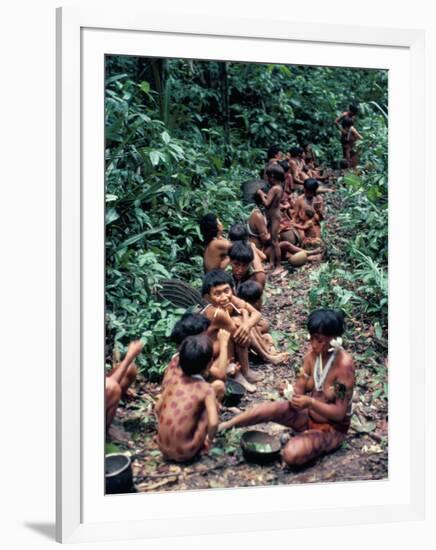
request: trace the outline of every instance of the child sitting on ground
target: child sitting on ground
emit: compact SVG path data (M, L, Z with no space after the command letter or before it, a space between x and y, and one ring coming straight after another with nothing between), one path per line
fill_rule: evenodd
M248 280L240 285L238 292L238 297L247 302L260 312L262 308L262 300L263 290L259 284L255 281ZM265 343L269 353L273 354L277 354L274 341L272 337L269 333L269 322L263 316L257 325L257 327Z
M216 434L218 423L218 405L215 393L211 385L205 381L203 377L211 364L213 356L213 345L211 339L205 334L186 337L180 346L179 363L183 374L176 381L165 388L159 412L158 435L157 439L158 445L165 458L181 462L190 460L202 451L208 451Z
M235 358L239 363L242 369L235 375L235 380L239 382L251 393L257 389L249 382L257 382L261 377L249 368L248 357L248 348L250 344L250 337L251 329L261 320L261 315L253 307L234 296L233 289L234 289L233 280L230 274L222 270L213 270L203 277L202 295L209 303L201 312L212 322L207 332L214 342L220 329L224 329L231 333L229 352L230 362Z
M257 259L253 253L253 250L249 243L241 241L237 241L230 247L229 252L230 264L235 285L236 292L241 283L247 280L255 280L261 285L262 289L265 287L266 279L265 272L261 262Z
M253 251L254 255L253 265L254 269L258 269L262 266L262 262L266 260L267 258L266 254L262 250L257 247L255 243L249 241L249 232L247 224L237 223L232 225L228 233L228 237L232 244L237 241L241 241L250 245Z
M231 244L228 240L223 237L223 226L214 213L207 213L200 221L200 229L206 247L204 253L204 270L206 273L214 269L224 269L229 264L228 251Z
M324 218L324 203L322 198L317 195L317 192L319 185L318 181L312 178L310 178L304 181L304 194L297 199L295 207L295 215L294 220L297 225L301 224L303 225L308 222L306 211L306 209L311 209L315 211L311 221L310 234L311 232L311 238L321 239L321 230L320 223Z
M225 387L224 383L229 370L228 351L228 345L230 334L224 330L219 330L214 344L212 364L208 372L208 379L215 391L218 400L223 401ZM170 338L179 348L184 339L189 336L206 333L210 325L210 321L205 317L198 313L191 313L187 312L174 325ZM173 383L183 374L179 362L179 352L176 351L164 372L162 383L163 390L169 384Z

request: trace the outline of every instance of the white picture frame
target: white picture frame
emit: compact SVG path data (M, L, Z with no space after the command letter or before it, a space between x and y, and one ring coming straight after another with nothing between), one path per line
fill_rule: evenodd
M291 19L255 18L180 17L149 11L129 13L122 9L62 8L57 11L57 445L57 540L63 543L165 536L171 519L171 535L216 533L219 518L221 533L423 519L425 495L424 404L425 372L423 331L418 329L425 312L423 273L410 259L410 226L423 235L425 219L411 208L412 180L410 159L424 149L424 35L422 31L326 25L296 24ZM390 178L395 179L395 188L390 188L390 314L389 477L388 481L265 488L215 490L173 494L104 496L103 344L104 282L104 234L102 213L104 190L103 66L105 53L262 61L316 64L344 64L351 66L383 67L390 69ZM424 167L415 164L413 181L424 181ZM424 256L424 242L414 245L415 254ZM359 56L360 66L351 61ZM339 500L350 505L338 505Z

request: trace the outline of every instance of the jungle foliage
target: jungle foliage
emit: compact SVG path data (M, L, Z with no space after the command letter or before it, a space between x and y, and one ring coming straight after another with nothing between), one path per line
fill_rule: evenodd
M265 150L273 143L279 143L285 151L294 144L313 143L321 164L335 167L342 156L338 132L332 121L352 102L359 102L360 110L357 126L363 137L360 169L344 176L339 192L346 207L338 214L342 232L336 234L326 227L325 237L329 247L328 261L313 273L313 287L308 299L311 307L322 305L339 306L358 316L370 316L380 335L387 328L387 72L378 70L256 64L108 56L106 62L106 342L108 358L115 344L122 352L130 339L141 337L146 342L139 364L149 377L158 377L173 350L166 340L175 321L183 313L156 299L155 291L161 280L170 277L181 278L198 287L202 271L202 247L198 224L199 217L210 211L216 212L226 227L245 218L250 208L241 202L240 182L259 176L265 161Z

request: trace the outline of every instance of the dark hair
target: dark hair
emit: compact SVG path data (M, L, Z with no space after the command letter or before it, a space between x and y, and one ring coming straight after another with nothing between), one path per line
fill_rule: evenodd
M304 189L315 194L316 194L317 190L319 186L319 182L314 178L308 178L303 182Z
M283 182L285 178L285 174L283 168L277 164L272 164L267 168L266 173L267 176L272 178L277 181L282 182Z
M346 159L342 159L339 164L339 166L341 169L345 169L349 168L349 164L347 160Z
M189 336L182 341L179 352L179 364L184 374L189 375L199 374L204 371L211 360L213 355L213 345L211 340L206 334L201 334L197 335Z
M289 164L287 160L283 159L278 162L279 165L281 166L285 173L289 171Z
M313 208L309 207L308 207L306 208L305 209L305 213L309 218L313 218L315 214L315 210Z
M198 313L192 313L186 312L175 324L171 333L170 338L178 347L186 337L199 334L207 330L210 324L210 320Z
M267 151L267 161L268 161L276 156L281 150L280 146L276 144L274 144L269 147Z
M310 313L307 324L308 329L310 334L320 334L333 337L341 336L345 329L344 313L340 310L326 309L319 309Z
M200 230L202 234L204 241L206 245L214 239L218 234L218 220L215 214L211 213L207 213L200 221Z
M242 223L235 223L230 229L228 235L229 239L233 242L240 241L244 241L248 240L249 235L247 225Z
M255 193L253 197L254 202L257 206L261 208L264 207L263 201L258 193ZM268 188L266 184L265 185L263 188L261 188L264 193L266 193L268 192Z
M354 115L356 115L358 112L358 105L354 104L350 104L349 107L349 112L350 112Z
M254 258L254 254L252 249L250 245L242 241L237 241L229 248L228 254L231 260L239 261L244 264L248 264L252 262Z
M263 291L262 286L257 282L253 280L248 280L240 285L238 291L238 297L252 305L256 302L262 297Z
M343 128L350 128L352 125L353 127L353 121L351 117L344 117L341 122L342 129Z
M214 269L207 273L203 276L202 291L201 291L203 296L210 293L211 289L217 286L225 284L229 284L232 289L234 288L233 280L230 274L226 272L221 269Z
M292 157L294 157L300 154L300 147L296 146L294 146L290 148L288 152L289 152Z

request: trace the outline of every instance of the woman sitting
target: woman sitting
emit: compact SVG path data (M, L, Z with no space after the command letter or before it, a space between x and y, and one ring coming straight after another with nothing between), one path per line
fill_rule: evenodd
M292 467L302 465L324 454L337 449L343 442L350 424L353 389L355 382L353 361L351 357L342 347L342 341L340 337L344 331L344 317L342 312L329 309L320 309L311 313L307 324L310 336L310 348L304 359L303 366L298 377L290 391L285 390L286 400L259 404L228 421L221 424L219 429L223 430L238 426L248 426L270 421L279 423L296 431L297 435L289 440L285 446L282 454L284 462Z

